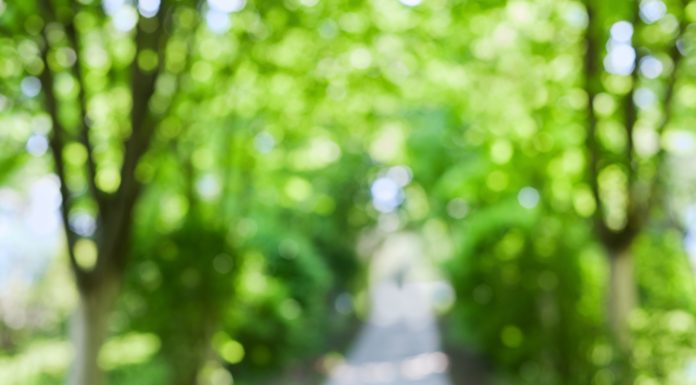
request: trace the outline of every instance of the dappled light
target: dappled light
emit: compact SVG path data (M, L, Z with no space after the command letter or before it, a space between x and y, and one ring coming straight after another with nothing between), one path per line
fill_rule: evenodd
M5 385L409 385L695 385L696 377L696 0L25 0L0 0L0 384Z

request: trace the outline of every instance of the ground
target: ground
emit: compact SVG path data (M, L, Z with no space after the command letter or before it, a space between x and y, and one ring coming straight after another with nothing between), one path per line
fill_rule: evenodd
M439 332L433 308L436 300L448 292L448 287L432 275L419 238L412 234L393 234L386 239L372 261L371 308L370 315L363 329L348 353L345 361L334 369L326 385L361 385L365 384L408 385L453 385L448 376L449 359L441 349Z

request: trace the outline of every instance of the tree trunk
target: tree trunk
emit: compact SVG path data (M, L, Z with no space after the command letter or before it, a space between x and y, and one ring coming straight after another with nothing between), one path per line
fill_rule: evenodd
M629 385L634 383L634 373L632 363L632 337L629 323L631 314L637 305L636 286L633 267L633 258L630 252L630 246L610 253L610 273L608 311L609 319L615 351L615 357L613 365L614 379L614 385Z
M185 330L179 330L177 336L169 336L169 342L164 344L163 346L167 360L171 368L172 377L169 383L172 385L196 385L198 382L199 375L208 357L211 349L210 344L211 337L215 329L213 326L215 322L207 322L203 320L204 325L193 325L193 329ZM211 312L205 309L200 310L210 315Z
M74 360L68 380L68 385L102 385L104 381L104 373L99 364L98 359L101 348L108 336L108 320L115 301L118 290L118 280L112 278L101 281L89 289L79 291L79 305L71 323L71 333L74 349Z
M626 249L611 253L610 258L609 306L608 312L611 327L613 335L619 348L625 352L629 352L631 349L632 341L629 320L632 312L636 306L636 286L633 267L633 258L628 247Z

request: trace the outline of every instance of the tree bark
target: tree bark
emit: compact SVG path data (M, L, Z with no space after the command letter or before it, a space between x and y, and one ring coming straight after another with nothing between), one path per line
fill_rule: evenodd
M89 290L79 290L79 304L71 323L71 336L74 348L74 359L67 385L101 385L105 383L105 376L98 360L101 349L108 336L108 320L118 292L118 280L110 276L97 283Z
M190 353L179 357L174 358L170 357L170 363L176 362L176 366L171 368L172 372L172 376L170 379L172 385L196 385L198 382L198 378L204 362L205 353L206 352L195 346Z
M610 325L618 347L622 350L621 354L627 354L631 352L632 344L631 332L629 323L631 314L637 305L636 286L633 264L633 256L631 255L630 248L625 248L610 253L609 309L608 310Z

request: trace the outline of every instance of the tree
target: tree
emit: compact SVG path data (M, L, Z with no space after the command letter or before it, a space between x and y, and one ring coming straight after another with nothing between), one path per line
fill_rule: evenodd
M134 15L135 31L127 37L134 48L130 64L111 69L112 80L85 64L89 48L99 47L93 40L110 40L105 31L88 30L95 25L107 25L107 18L95 5L83 6L78 3L42 0L38 7L44 19L40 47L44 68L40 76L43 89L44 107L53 122L50 143L55 172L59 179L62 199L61 212L66 236L70 265L79 295L79 306L72 330L76 355L69 383L77 385L100 385L104 380L98 361L100 349L108 335L109 316L119 292L123 275L128 263L134 210L143 187L138 174L138 165L152 143L161 115L153 105L153 98L160 97L159 102L167 104L167 96L157 94L156 84L165 71L167 43L174 27L170 21L177 8L170 2L163 1L157 9ZM101 116L97 116L94 105L96 96L108 97L109 92L90 80L100 76L112 91L120 87L127 89L127 123L119 120L110 124ZM74 217L81 210L90 212L94 219L95 227L93 234L78 232L73 224ZM60 98L56 89L57 77L65 77L67 73L77 86L77 98ZM62 50L72 57L72 63L62 67L54 58ZM84 162L75 162L74 153L84 154ZM120 167L116 168L112 162L121 157ZM95 134L103 137L96 146Z
M601 8L590 0L585 3L588 21L585 38L584 87L588 102L586 108L586 143L588 180L596 206L592 220L597 238L607 253L610 266L608 289L608 315L612 332L618 351L626 361L630 359L631 339L629 320L632 311L637 305L636 283L634 277L632 247L635 240L646 227L660 205L660 190L664 182L663 176L666 153L664 147L658 143L659 149L652 155L638 149L636 143L636 129L640 124L652 126L658 141L672 120L674 113L673 101L682 56L680 46L686 27L682 13L685 3L679 4L683 9L675 9L680 21L667 44L660 42L651 46L641 41L642 24L639 15L639 2L631 2L629 21L613 24L613 28L624 28L629 42L623 41L634 54L626 69L614 68L608 63L607 70L625 76L627 86L620 90L607 90L607 77L616 76L601 70L602 42L607 36L603 29L607 20L601 18ZM641 60L649 56L654 60L655 51L662 49L661 44L667 45L669 73L665 76L660 103L661 116L655 120L641 115L636 100L640 87L645 87L646 77L640 73ZM604 121L619 121L623 131L623 138L618 145L610 143L598 133L598 126L603 120L597 116L600 98L607 98L607 92L619 99L620 111L605 118ZM612 34L622 33L615 29Z

